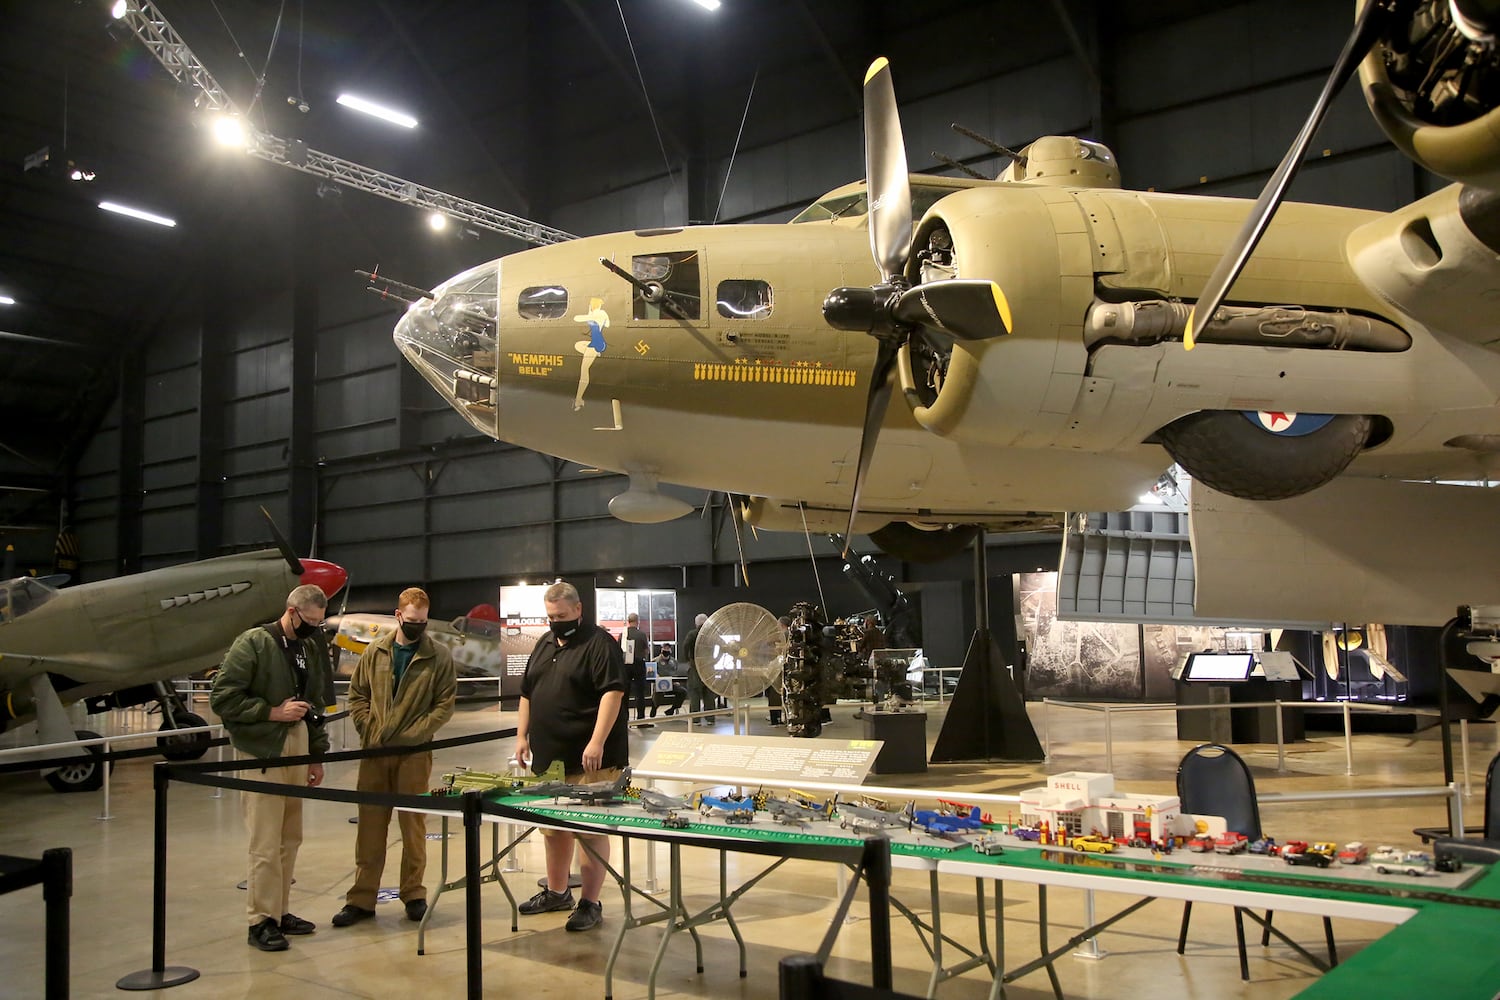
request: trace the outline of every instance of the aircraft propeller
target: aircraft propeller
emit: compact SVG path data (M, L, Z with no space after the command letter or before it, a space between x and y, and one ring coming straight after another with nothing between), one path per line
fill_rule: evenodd
M264 506L259 507L267 522L277 547L286 561L293 574L299 577L305 573L305 567L286 538L280 531L273 518Z
M870 333L879 343L867 398L844 550L852 537L864 483L891 394L891 375L900 351L918 332L937 342L986 340L1011 332L1010 309L999 286L992 281L953 279L913 287L905 275L912 239L912 201L904 142L887 58L874 60L864 80L866 181L868 186L869 226L872 255L883 280L872 287L839 287L830 292L822 306L826 321L837 329Z
M1196 340L1211 320L1244 267L1295 176L1313 136L1332 102L1383 33L1396 7L1395 0L1367 0L1313 108L1283 159L1271 176L1234 240L1216 265L1187 320L1184 338L1185 349L1192 350Z

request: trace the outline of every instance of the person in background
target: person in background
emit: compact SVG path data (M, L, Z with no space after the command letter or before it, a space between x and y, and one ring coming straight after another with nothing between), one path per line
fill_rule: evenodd
M639 617L635 612L627 616L625 630L622 637L622 646L627 674L630 699L634 706L636 722L640 722L645 718L648 696L646 661L650 652L644 635L638 627ZM643 723L640 728L651 728L651 724Z
M562 581L549 587L543 597L550 628L533 649L523 675L516 731L515 758L539 774L559 759L571 784L617 780L628 763L627 719L622 705L627 680L621 647L609 633L592 623L584 623L580 597L573 585ZM544 832L548 884L518 908L523 915L573 910L566 924L567 931L586 931L602 923L601 891L607 872L609 841L604 835L577 835L589 848L580 860L582 885L576 908L568 879L576 838L571 831L555 830Z
M360 657L349 685L348 710L365 749L428 743L453 714L456 694L456 673L449 650L426 634L431 599L423 589L413 587L402 591L398 597L396 630L371 642ZM360 804L355 849L356 873L344 906L332 919L334 927L345 927L375 916L375 902L385 864L392 807ZM422 794L429 790L432 762L431 750L360 759L356 789L363 792ZM399 896L409 920L420 921L427 911L424 877L426 857L426 815L404 810L397 814L402 843Z
M659 646L656 659L657 689L653 692L650 716L655 718L660 704L670 703L664 715L671 716L683 705L687 695L686 688L679 680L682 670L682 665L673 659L671 646L664 643Z
M331 683L326 647L315 637L326 615L327 597L317 585L301 585L289 593L283 615L276 622L244 631L234 640L214 678L210 700L240 758L265 760L269 766L237 772L246 778L298 787L317 787L324 779L324 767L318 762L281 766L270 763L279 757L322 756L330 748L321 707L313 702ZM314 934L316 925L289 912L289 892L302 835L302 799L291 796L245 792L241 796L242 813L249 837L247 899L249 945L263 951L284 951L290 946L285 936Z
M683 654L682 661L687 664L687 682L686 687L689 700L689 709L691 713L699 713L706 707L712 707L712 702L707 689L697 669L696 648L698 635L708 618L706 614L700 613L695 617L694 626L687 634L682 645ZM711 716L696 720L691 724L709 726L714 725L714 717Z

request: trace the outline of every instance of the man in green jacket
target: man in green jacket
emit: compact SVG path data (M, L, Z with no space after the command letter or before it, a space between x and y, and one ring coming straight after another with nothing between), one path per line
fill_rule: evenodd
M357 665L349 687L348 710L365 749L427 744L453 714L457 675L448 649L425 634L431 601L423 589L412 587L399 594L396 630L368 644ZM356 876L342 909L331 919L335 927L346 927L375 915L375 902L385 864L387 837L392 811L388 806L360 805L356 838ZM360 759L357 789L362 791L419 795L429 790L432 752L422 751ZM399 892L408 919L419 922L427 911L424 877L426 857L426 815L402 810L397 816L403 842Z
M247 630L235 639L214 679L210 703L241 757L262 760L325 754L330 744L323 723L322 693L330 688L330 671L324 644L315 636L326 615L327 595L316 585L301 585L288 594L285 613L276 622ZM302 832L302 800L298 797L246 792L240 797L249 840L248 909L250 945L268 952L288 949L287 935L313 934L316 925L289 912L288 897ZM321 762L291 766L271 766L239 772L246 778L301 787L320 785L324 776Z

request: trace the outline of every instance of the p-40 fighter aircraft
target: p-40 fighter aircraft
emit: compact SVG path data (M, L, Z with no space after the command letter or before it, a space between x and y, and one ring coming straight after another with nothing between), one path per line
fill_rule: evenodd
M1174 459L1194 477L1191 520L1198 616L1260 620L1442 622L1458 603L1500 603L1500 493L1438 482L1492 480L1500 457L1500 340L1494 300L1500 285L1500 5L1493 0L1362 0L1353 33L1307 123L1259 202L1124 190L1112 151L1086 139L1047 136L1023 148L996 180L909 175L889 65L877 59L864 81L867 180L829 193L787 225L696 226L617 233L539 247L478 266L414 297L393 338L408 361L473 425L493 437L631 478L609 509L627 522L663 522L691 508L657 489L662 482L739 494L749 523L771 529L867 532L883 549L908 559L956 552L975 532L1063 525L1069 513L1129 509ZM1331 98L1358 68L1368 105L1385 133L1415 162L1456 182L1392 214L1280 201Z
M165 681L214 666L240 631L281 615L288 592L301 583L319 585L330 597L344 586L348 573L335 563L297 557L277 532L278 548L215 558L58 590L37 579L23 578L0 582L0 729L36 719L40 744L91 738L98 734L72 728L63 706L86 699L94 710L159 701L163 710L162 730L203 726ZM51 770L46 779L59 792L98 789L103 779L98 747L76 750L81 763ZM209 739L205 733L177 745L164 742L163 753L178 760L200 756ZM42 751L43 757L64 756L66 751Z

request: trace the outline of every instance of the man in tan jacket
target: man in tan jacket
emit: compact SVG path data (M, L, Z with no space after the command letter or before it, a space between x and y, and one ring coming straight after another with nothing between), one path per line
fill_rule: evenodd
M431 599L421 588L408 588L399 595L394 632L369 644L359 660L349 685L348 710L365 749L428 743L453 713L456 689L455 671L449 651L425 633ZM376 896L384 868L391 807L360 805L356 841L356 876L343 908L331 919L335 927L346 927L375 915ZM429 790L432 754L426 750L359 760L358 791L409 794L421 794ZM424 814L403 811L397 815L403 841L399 892L408 919L419 922L427 911L425 885L426 827Z

